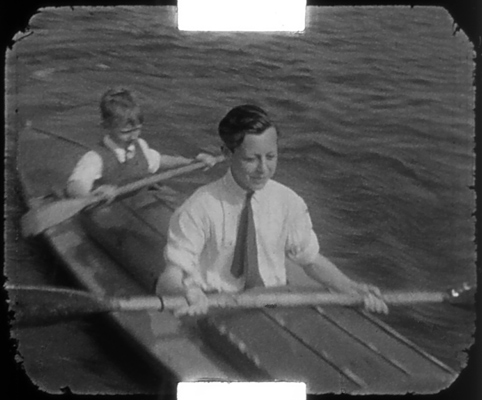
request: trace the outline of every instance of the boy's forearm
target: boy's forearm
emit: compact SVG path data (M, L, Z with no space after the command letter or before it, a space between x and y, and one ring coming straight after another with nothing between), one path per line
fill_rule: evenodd
M193 161L192 159L180 156L174 156L162 155L160 163L160 168L173 168L186 165L189 164Z
M356 283L349 278L338 269L332 262L319 253L315 260L310 264L303 266L304 271L309 277L322 284L341 292L347 292L351 290Z

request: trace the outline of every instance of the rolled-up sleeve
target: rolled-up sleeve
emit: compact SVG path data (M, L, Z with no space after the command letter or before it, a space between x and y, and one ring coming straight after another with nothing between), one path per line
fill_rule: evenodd
M185 204L172 215L169 227L167 242L164 252L165 259L168 266L178 268L183 271L185 285L193 284L203 287L203 280L199 266L200 256L203 250L206 240L206 230L202 215L199 211L190 209L190 204Z
M288 225L288 231L286 247L286 254L291 260L299 264L304 265L312 263L315 259L319 252L319 244L318 239L314 231L308 209L304 201L299 197L296 202L292 206L290 210Z
M81 186L85 196L93 189L94 182L102 177L103 164L102 159L99 154L94 151L90 151L85 154L82 157L76 165L72 173L68 179L67 185L74 181Z

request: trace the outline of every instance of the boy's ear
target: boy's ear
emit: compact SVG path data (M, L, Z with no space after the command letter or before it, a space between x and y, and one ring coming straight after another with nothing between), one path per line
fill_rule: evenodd
M233 154L231 150L229 149L223 144L221 147L222 154L224 155L227 160L229 160L232 156Z

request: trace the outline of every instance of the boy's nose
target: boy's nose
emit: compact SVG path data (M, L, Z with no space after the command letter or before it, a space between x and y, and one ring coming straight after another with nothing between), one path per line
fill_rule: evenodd
M268 168L267 164L267 160L263 158L262 157L259 161L258 166L258 170L263 173L265 173L266 172Z

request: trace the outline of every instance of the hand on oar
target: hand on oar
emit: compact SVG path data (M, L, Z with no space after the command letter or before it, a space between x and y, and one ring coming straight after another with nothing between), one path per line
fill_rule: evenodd
M217 164L217 159L211 155L206 153L199 153L195 158L196 161L202 162L205 164L205 168L202 170L205 171L211 168L215 165Z
M176 317L180 317L186 315L194 316L199 315L203 315L207 313L209 309L209 300L206 294L199 287L195 287L187 290L185 297L186 299L186 304L172 311Z
M366 284L357 284L356 290L359 295L363 297L364 306L367 311L388 314L388 307L382 296L381 292L379 288L375 286Z
M103 297L84 291L46 287L24 286L7 286L10 302L15 313L15 323L19 326L48 324L92 314L121 311L158 310L158 311L169 310L174 312L189 305L184 297L166 296L161 297L153 296L112 297ZM236 294L221 293L207 296L209 307L231 308L236 309L270 307L331 306L359 306L364 304L364 297L322 292L299 292L271 291L244 292ZM473 306L475 289L465 285L458 289L442 292L387 292L382 295L383 300L388 304L401 306L422 303L447 303L464 307Z
M105 201L107 205L108 204L112 202L115 198L117 194L117 187L113 185L104 185L100 186L92 192L92 195L98 198L100 202L101 201Z
M104 199L96 195L92 195L87 197L81 198L66 199L46 204L37 208L31 210L23 216L21 220L22 232L24 236L31 236L39 234L48 229L72 217L88 206L97 203ZM160 173L140 180L116 189L115 193L112 193L113 196L123 195L153 184L199 169L206 167L205 162L199 162ZM224 160L223 155L215 158L216 163Z

